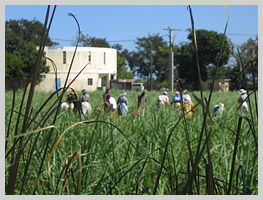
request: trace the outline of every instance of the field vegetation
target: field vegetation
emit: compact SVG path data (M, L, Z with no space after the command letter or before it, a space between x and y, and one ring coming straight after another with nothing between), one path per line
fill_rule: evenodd
M202 108L200 104L192 119L181 120L177 125L182 113L171 107L157 108L157 97L162 93L158 91L147 92L148 100L146 108L136 116L132 112L137 109L137 91L128 91L127 96L129 103L129 112L127 116L115 117L110 113L102 113L97 111L98 107L103 107L102 91L90 92L93 112L85 119L83 115L80 122L78 112L61 110L57 117L56 123L52 124L52 117L47 121L46 126L53 129L50 140L48 137L50 129L33 132L29 129L25 135L24 141L29 141L23 150L23 155L18 172L19 181L23 180L24 169L30 154L35 138L39 136L30 164L23 194L30 194L37 185L34 194L153 194L157 179L159 179L156 194L183 194L190 178L191 168L188 141L194 158L197 151L203 120ZM252 194L257 194L257 145L248 121L244 119L240 129L240 134L237 146L235 143L239 121L239 113L237 99L239 95L237 92L214 92L211 102L211 106L221 102L225 104L225 111L222 116L208 118L208 126L212 133L209 143L209 149L212 162L214 190L216 194L227 194L228 189L234 150L237 147L232 184L231 194L243 194L245 190L250 190ZM190 193L197 194L207 194L207 154L205 150L198 164L197 176ZM12 92L6 92L6 127L10 127L9 132L14 133L16 127L17 113L13 113L13 119L10 125L8 124L12 105ZM36 93L32 106L37 109L46 99L51 94L41 93ZM44 164L40 177L38 175L47 142L49 155L43 160ZM6 153L12 148L14 136L10 134L6 144ZM6 180L9 176L8 171L10 166L11 153L6 158ZM48 106L46 106L35 121L40 121L48 110ZM19 91L16 95L16 102L20 102L23 92ZM121 91L111 90L112 95L117 99ZM13 110L19 110L20 103L16 103ZM193 101L196 106L199 102L192 96ZM163 164L164 151L168 151ZM255 110L255 104L252 100L252 110ZM169 92L168 96L172 99L173 93ZM195 96L200 97L199 92L194 92ZM166 144L171 132L171 136L167 147ZM158 178L161 165L163 169ZM208 96L208 92L204 92L204 96ZM210 108L211 116L214 111ZM19 186L15 189L19 193ZM257 125L254 130L257 134Z
M184 194L258 194L258 115L255 79L252 71L253 85L253 91L248 91L249 113L241 113L237 102L238 92L214 92L212 83L211 91L195 91L190 94L197 109L190 120L185 117L187 113L177 111L169 106L161 108L157 108L157 98L161 91L155 91L147 92L148 99L146 107L135 115L133 111L137 111L137 91L127 91L127 96L129 100L129 112L127 116L117 117L110 113L97 112L97 108L103 108L102 91L90 92L93 112L85 118L80 112L68 111L58 109L61 102L65 101L66 93L71 90L71 85L85 67L79 73L70 83L68 79L73 61L68 70L68 74L63 87L57 91L49 94L34 91L47 36L55 11L55 7L48 22L50 6L48 9L36 61L32 68L32 78L24 85L31 84L24 90L17 90L11 82L10 91L5 92L5 172L6 194L130 194L134 195L141 194L168 195ZM222 116L213 117L213 105L224 102L225 110ZM201 85L201 78L196 39L194 34L194 52L198 74L198 84ZM247 91L246 73L249 63L241 63L242 70L238 76L243 78L242 84ZM223 37L221 48L212 78L214 82L220 63L221 51L225 40ZM179 79L177 85L180 91L186 89ZM116 99L122 91L112 90L112 94ZM195 32L192 14L189 5L193 33ZM74 15L69 13L76 21L80 33L80 27ZM170 100L174 93L168 92ZM56 67L54 62L51 62L55 72ZM72 61L77 50L77 46L73 54ZM226 33L227 21L224 35Z

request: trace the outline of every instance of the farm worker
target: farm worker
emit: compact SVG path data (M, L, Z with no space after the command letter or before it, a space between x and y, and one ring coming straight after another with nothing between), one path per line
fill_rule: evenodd
M238 98L238 102L240 106L241 104L241 111L246 112L248 112L248 107L246 102L247 100L247 95L245 90L244 89L240 89L239 91L240 97Z
M189 93L189 91L188 90L184 90L184 93L182 97L183 101L183 108L186 114L186 118L191 118L192 116L192 111L190 111L194 106L190 96ZM187 113L188 112L190 113Z
M104 104L104 110L106 110L110 107L110 103L109 100L111 96L112 98L112 95L110 93L110 89L108 88L107 87L106 91L103 96Z
M214 106L214 117L217 117L218 115L222 116L224 109L224 104L222 103L220 103Z
M117 107L117 103L114 97L110 97L109 100L110 105L109 109L111 110L115 117L116 119L117 117L118 112Z
M82 111L85 116L87 116L85 115L91 112L91 106L89 102L90 100L90 96L88 95L86 90L84 89L80 92L82 92L82 96L81 94L79 101L80 99Z
M62 102L60 106L62 110L68 110L69 108L69 104L66 102Z
M91 106L89 102L82 102L81 105L82 111L85 116L88 114L90 114L92 110Z
M160 106L164 106L162 105L168 104L169 106L169 96L168 98L167 93L168 92L164 91L162 96L161 94L158 98L159 107Z
M90 100L90 95L86 93L88 92L84 89L81 91L82 94L79 99L81 103L84 102L89 102Z
M75 109L77 108L78 96L76 92L74 91L72 91L68 93L67 97L67 101L69 104L71 110Z
M110 105L109 108L114 111L115 110L117 110L117 103L114 97L110 97L109 100Z
M180 109L181 107L181 98L180 94L178 90L175 90L175 95L172 100L172 104L174 104L174 106L176 109Z
M147 97L145 91L142 92L142 93L138 95L138 108L140 112L141 114L142 112L142 108L145 107L147 101Z
M128 103L128 99L126 97L127 93L126 95L126 92L122 92L121 96L119 97L117 103L118 111L119 115L127 115L128 109L127 107Z

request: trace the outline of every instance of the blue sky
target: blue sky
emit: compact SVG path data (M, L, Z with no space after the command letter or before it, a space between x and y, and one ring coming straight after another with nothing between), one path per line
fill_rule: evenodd
M190 16L186 5L96 5L98 6L90 5L69 5L65 6L59 5L57 8L52 26L50 32L50 36L52 40L60 43L60 46L71 46L73 41L62 41L65 40L73 40L77 32L77 26L73 18L68 16L68 12L74 14L78 20L83 33L93 37L102 38L107 38L107 41L111 44L119 43L130 51L135 49L135 45L134 40L139 37L144 37L153 34L159 33L168 43L168 30L162 30L168 27L182 29L174 32L174 43L187 42L188 31L184 31L191 27ZM244 42L250 37L254 38L258 32L258 6L252 5L228 5L230 15L227 36L236 44L240 44ZM202 5L191 5L195 23L195 29L203 29L212 30L223 33L227 17L226 9L224 5L214 5L210 6ZM13 6L5 5L5 20L22 18L32 20L35 18L44 23L47 6L31 6L25 5ZM130 41L122 41L124 40L132 40Z

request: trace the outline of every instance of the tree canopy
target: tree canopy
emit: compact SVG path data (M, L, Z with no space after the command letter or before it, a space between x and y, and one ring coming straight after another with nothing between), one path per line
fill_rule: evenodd
M155 77L159 79L159 81L163 81L167 78L169 70L169 49L166 44L166 43L163 39L159 34L155 34L151 35L148 35L148 37L137 38L136 45L136 51L134 51L130 52L127 56L127 58L129 65L131 69L135 75L141 78L147 78L150 76L151 60L151 53L152 55L152 71L153 77Z
M254 38L256 39L250 38L244 43L238 46L240 53L243 65L246 65L252 61L253 71L254 69L255 75L256 77L258 73L258 37ZM252 73L252 70L250 66L248 66L246 72L248 73Z
M126 49L122 50L122 45L118 44L116 44L111 47L117 49L117 78L120 79L133 79L133 73L129 71L128 70L126 56L128 54L128 50Z
M9 40L8 41L8 43L6 43L6 50L10 52L10 51L14 50L15 47L18 48L21 46L15 46L15 45L23 43L32 43L39 47L41 39L41 38L43 30L43 24L39 21L35 19L31 21L30 21L26 19L21 19L19 20L10 20L5 22L5 26L6 40L7 38L8 40L10 36L12 40L15 40L13 42ZM53 46L59 44L51 41L50 37L48 37L46 42L46 46Z
M223 39L224 41L219 64L219 67L224 65L228 63L230 52L230 47L225 36L214 31L202 30L196 30L196 36L198 49L199 67L200 65L201 80L206 81L208 77L208 68L217 65L218 63L219 54ZM193 34L189 32L188 38L191 42L181 45L177 50L175 54L175 63L177 64L178 68L179 77L185 80L185 82L192 85L194 89L199 89L198 73L196 60L194 43L193 38Z
M38 51L36 46L40 45L41 38L43 30L43 24L36 20L31 21L24 19L19 20L10 20L5 22L5 77L11 77L17 79L27 79L31 77L31 70L37 58ZM40 64L38 79L40 82L41 78L40 74L44 72L48 72L50 67L46 66L46 61L43 59ZM58 44L53 42L48 36L46 45L53 45Z
M79 46L88 47L101 47L110 48L110 47L109 43L108 43L106 38L100 38L92 37L87 34L85 35L81 32L80 31ZM78 38L78 34L76 37L76 42ZM76 45L75 41L73 44L74 45Z
M228 76L231 80L231 87L236 89L236 88L240 89L245 87L244 82L243 76L240 76L241 72L243 71L242 67L241 62L242 61L243 66L245 69L246 78L251 80L252 78L252 71L256 80L257 80L258 74L258 37L254 38L256 39L250 38L247 41L240 45L237 45L233 44L230 40L229 42L231 45L231 53L235 61L229 68L229 76ZM252 66L251 68L251 64L252 62ZM238 52L239 49L239 54Z

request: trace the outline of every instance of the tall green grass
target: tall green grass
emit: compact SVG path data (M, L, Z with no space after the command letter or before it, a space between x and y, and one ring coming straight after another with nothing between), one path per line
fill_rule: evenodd
M156 104L159 92L147 92L148 99L147 106L141 115L133 116L132 110L137 110L137 98L138 92L132 91L127 91L127 97L129 101L129 112L127 116L123 116L116 119L108 113L104 115L95 109L103 106L102 91L90 92L93 112L87 116L87 121L94 121L99 120L112 123L120 129L129 138L130 142L115 128L102 123L79 124L68 130L63 137L43 170L37 189L35 194L62 194L63 188L63 178L66 173L63 169L70 157L75 152L82 154L81 159L82 163L81 176L80 194L97 194L100 190L100 194L150 194L154 189L155 183L162 160L167 138L177 120L181 117L181 113L169 107L159 109ZM213 118L213 123L214 132L209 141L213 167L213 179L217 181L218 189L222 195L227 193L229 179L239 116L236 114L238 92L214 92L211 105L221 102L225 104L225 111L222 117ZM188 165L189 158L183 125L183 123L179 123L173 133L170 140L166 158L156 194L173 194L180 193L189 176ZM257 194L257 162L254 164L254 156L256 152L255 143L248 124L244 122L241 126L240 135L236 156L235 169L242 165L246 172L246 185L250 187L249 181L253 179L251 187L253 194ZM22 194L29 194L37 179L37 170L40 166L40 156L43 152L48 136L48 130L41 131L29 171L28 184ZM202 108L198 105L198 109L191 119L186 120L192 151L196 152L199 136L199 132L202 126ZM55 124L56 130L52 136L51 141L56 141L56 134L61 135L66 129L79 121L77 112L60 111ZM72 185L78 186L79 165L78 159L74 158L69 167L71 170L65 190L65 194L69 194L69 181L72 195L77 192ZM206 169L205 164L206 154L198 165L200 194L206 194ZM9 117L12 96L11 92L6 92L6 123ZM242 184L241 177L234 175L232 195L235 191L235 184L238 178L238 194L242 194ZM48 94L42 93L37 93L37 97L32 106L40 105ZM6 160L6 178L8 178L9 159L10 155ZM112 95L116 98L120 95L121 91L112 90ZM14 131L15 125L11 124L10 134ZM22 92L17 92L17 99L21 98ZM24 156L27 157L27 147L24 151ZM192 193L197 194L195 186ZM170 100L174 94L169 93ZM247 158L249 164L245 169ZM204 92L204 96L208 96L208 92ZM19 109L16 104L14 110ZM34 132L32 138L37 137ZM198 102L192 98L195 104ZM19 172L22 177L23 171ZM250 156L246 157L249 151ZM197 97L199 92L195 92ZM255 109L255 104L251 107ZM10 144L7 149L11 148Z
M6 194L254 194L258 193L257 135L258 131L257 120L257 99L255 90L249 94L250 113L240 113L237 103L238 92L214 92L212 87L210 92L201 91L192 93L192 98L198 109L191 119L185 119L185 112L179 112L168 106L158 109L157 98L160 92L147 92L148 99L146 108L144 108L142 114L133 115L133 111L137 109L137 98L138 92L129 91L127 96L129 100L129 115L115 118L111 113L96 112L96 108L103 107L102 91L90 92L93 112L86 117L81 116L81 112L65 111L58 109L65 93L75 88L70 88L71 83L66 82L63 88L53 93L34 93L35 78L32 78L30 91L6 91L6 143L5 170ZM216 118L212 117L213 105L224 102L226 110L222 116ZM45 42L45 38L52 22L47 26L49 6L40 50L34 73L37 74L37 68ZM112 90L112 95L117 99L122 91ZM196 44L196 53L197 67L199 67L197 49ZM74 15L68 14L76 20L80 33L80 27ZM193 26L193 17L189 6L191 18ZM170 100L174 93L169 93ZM246 72L244 67L241 76ZM178 85L180 89L184 89L182 85ZM250 99L254 95L255 102ZM77 78L86 64L73 81ZM74 60L73 56L70 69ZM24 119L22 124L20 119Z

